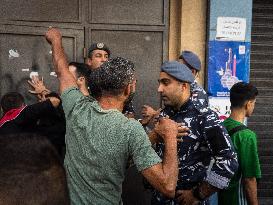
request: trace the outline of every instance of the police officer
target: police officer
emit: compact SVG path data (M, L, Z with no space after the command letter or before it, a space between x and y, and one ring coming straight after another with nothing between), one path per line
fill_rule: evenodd
M92 43L88 50L88 57L86 63L91 69L95 69L97 68L109 59L111 53L109 48L103 43Z
M196 104L199 103L199 105L206 107L208 107L208 97L206 91L197 83L196 79L201 69L201 62L198 56L194 53L190 51L184 50L186 51L182 51L181 55L179 57L179 62L180 62L186 65L192 71L192 75L193 73L195 79L191 86L192 99Z
M185 205L200 204L204 205L209 203L207 198L215 192L228 186L230 180L238 166L237 157L232 146L230 138L226 131L222 126L216 114L209 109L202 109L194 103L191 97L190 84L194 82L194 78L187 66L176 61L170 61L164 63L161 68L158 91L161 94L165 107L160 114L162 116L168 116L173 120L179 123L183 123L190 129L188 135L183 137L178 143L179 173L177 185L176 199L165 198L162 194L155 190L153 192L152 205L173 204L181 204ZM156 151L161 158L163 158L165 144L158 139L156 140Z
M201 62L198 56L194 53L190 51L183 51L179 57L179 62L186 65L191 71L194 76L194 82L191 83L191 98L193 102L195 105L205 109L208 107L208 97L206 91L197 83L196 79L198 76L199 72L201 69ZM157 114L157 113L158 112L148 105L143 105L142 110L143 119L143 123L144 125L148 124L153 117Z
M100 66L110 58L111 52L108 46L105 44L101 42L99 43L92 43L88 50L88 57L86 63L90 68L92 71L92 69L96 69ZM133 96L131 96L129 100L126 103L123 110L123 114L130 118L134 118L134 113L135 113L132 101L133 100Z

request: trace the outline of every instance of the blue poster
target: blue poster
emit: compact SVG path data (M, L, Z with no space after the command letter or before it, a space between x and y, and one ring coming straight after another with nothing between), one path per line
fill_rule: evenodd
M209 96L220 97L228 97L230 92L230 88L236 83L241 81L245 82L249 82L249 78L250 46L250 42L245 42L223 41L210 41L209 44L208 72L208 92Z

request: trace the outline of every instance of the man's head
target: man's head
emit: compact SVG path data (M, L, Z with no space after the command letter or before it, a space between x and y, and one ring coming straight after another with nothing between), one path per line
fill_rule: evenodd
M106 61L109 59L111 53L108 47L103 43L94 43L93 45L92 43L88 51L88 57L87 62L88 66L92 69L96 69L100 66Z
M90 80L89 86L91 93L100 93L95 97L107 96L111 96L116 97L125 94L128 99L132 94L135 90L135 85L134 64L130 61L120 57L118 57L109 60L102 65L97 69L91 71L89 82ZM129 94L127 92L129 88Z
M201 69L201 62L198 56L194 53L190 51L182 51L181 55L179 57L179 62L183 63L183 64L187 65L187 66L192 72L195 77L197 74Z
M69 197L66 178L65 171L54 147L45 137L31 134L13 134L15 135L0 136L0 167L1 165L0 174L0 205L14 205L18 204L27 205L41 205L45 204L58 205L69 205Z
M255 106L256 98L257 94L258 96L258 91L256 87L249 83L241 82L240 82L233 85L230 91L230 95L231 109L244 109L246 113L246 117L248 117L252 115Z
M9 111L13 109L19 108L25 105L24 98L20 93L16 92L9 92L4 95L1 100L1 107L4 114Z
M87 83L86 80L87 76L88 78L89 73L89 69L88 65L84 64L85 63L70 62L69 65L69 70L72 74L76 80L78 85L79 86L83 84Z
M191 72L187 66L176 61L166 61L168 62L164 62L161 68L158 91L161 95L163 101L166 106L170 106L174 108L175 109L179 109L190 97L190 85L194 80L194 78Z
M76 82L81 92L85 95L89 95L88 85L88 78L90 70L88 65L83 63L71 62L69 64L69 70L72 74L76 80Z

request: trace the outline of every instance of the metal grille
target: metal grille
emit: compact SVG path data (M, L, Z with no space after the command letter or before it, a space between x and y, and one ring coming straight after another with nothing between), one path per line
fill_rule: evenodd
M256 105L256 109L253 116L249 120L249 127L257 133L258 139L259 151L262 170L262 179L258 187L258 195L260 200L260 204L269 205L273 204L272 200L273 194L273 151L273 80L272 82L273 74L273 1L269 0L254 0L253 3L252 36L251 59L250 77L250 81L259 88L259 94Z

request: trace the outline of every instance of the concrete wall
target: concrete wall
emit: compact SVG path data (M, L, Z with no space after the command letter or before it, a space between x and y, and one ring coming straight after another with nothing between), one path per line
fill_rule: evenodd
M247 25L246 26L246 42L250 42L251 40L251 31L252 11L252 0L210 0L210 4L209 6L210 10L209 19L210 19L209 24L209 40L214 40L216 35L217 16L218 17L237 17L246 18Z
M201 71L198 79L199 83L204 85L206 74L206 63L205 59L207 46L206 38L207 34L207 26L208 28L208 40L214 40L216 35L217 17L223 16L230 17L239 17L246 18L247 20L246 42L251 42L251 30L252 8L252 0L211 0L207 2L206 0L170 0L170 22L169 45L169 60L176 60L182 50L191 50L200 56L202 64L202 71ZM207 15L207 7L209 7L209 12Z
M169 60L177 60L181 51L184 50L190 50L196 53L200 57L202 65L202 69L199 76L198 80L201 85L204 81L205 61L206 39L206 28L207 0L170 0L170 22L169 45Z

